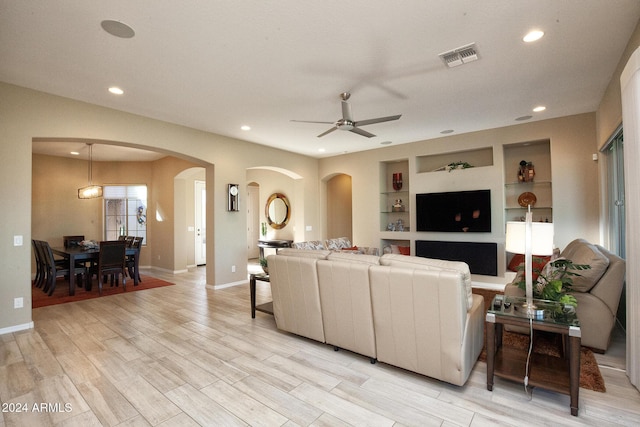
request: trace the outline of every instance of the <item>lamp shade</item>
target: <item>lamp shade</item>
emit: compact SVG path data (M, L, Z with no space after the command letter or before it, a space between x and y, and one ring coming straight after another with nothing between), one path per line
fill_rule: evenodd
M531 225L531 253L540 256L553 255L553 248L554 228L552 223L533 222ZM512 253L525 254L526 242L525 236L526 230L526 222L507 222L506 229L506 235L505 250Z
M83 187L78 189L78 199L86 199L99 198L103 196L103 187L98 185L88 185L90 186Z

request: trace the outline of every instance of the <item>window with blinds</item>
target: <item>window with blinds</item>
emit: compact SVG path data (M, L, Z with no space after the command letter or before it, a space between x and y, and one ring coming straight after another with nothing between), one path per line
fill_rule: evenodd
M105 240L116 240L121 236L126 236L143 237L143 246L147 243L147 185L123 185L119 186L104 186L103 190L104 208Z

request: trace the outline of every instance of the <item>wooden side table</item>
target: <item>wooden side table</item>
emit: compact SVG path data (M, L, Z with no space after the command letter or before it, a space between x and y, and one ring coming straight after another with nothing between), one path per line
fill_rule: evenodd
M492 392L494 375L517 382L523 382L526 374L527 350L502 347L503 324L529 328L531 323L534 331L545 331L563 335L563 343L565 343L564 358L532 353L529 365L528 385L540 387L570 396L571 415L578 416L580 369L581 331L575 311L567 312L560 303L550 301L534 300L538 308L545 311L539 318L529 318L522 304L526 299L521 297L511 297L499 295L494 298L486 315L487 363L487 389Z
M268 302L260 305L256 305L256 281L270 282L270 278L268 274L264 273L257 274L250 274L250 286L251 308L251 317L255 319L255 312L259 311L273 315L273 302Z

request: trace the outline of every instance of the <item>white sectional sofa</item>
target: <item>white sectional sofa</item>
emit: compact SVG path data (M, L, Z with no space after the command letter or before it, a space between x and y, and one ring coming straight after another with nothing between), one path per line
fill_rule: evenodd
M278 254L268 257L275 321L279 329L368 356L373 361L377 360L456 385L464 385L483 347L484 321L484 302L481 296L472 294L469 267L464 263L389 254L379 256L323 251L281 249Z

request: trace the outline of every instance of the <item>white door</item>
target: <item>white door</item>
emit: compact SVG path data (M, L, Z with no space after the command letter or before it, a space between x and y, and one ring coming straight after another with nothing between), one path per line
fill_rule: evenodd
M260 236L260 226L259 221L260 217L259 196L259 187L254 185L249 185L247 189L247 247L248 259L258 258L259 256L258 240Z
M206 265L206 183L203 181L195 181L195 190L194 194L195 204L195 261L196 265Z

